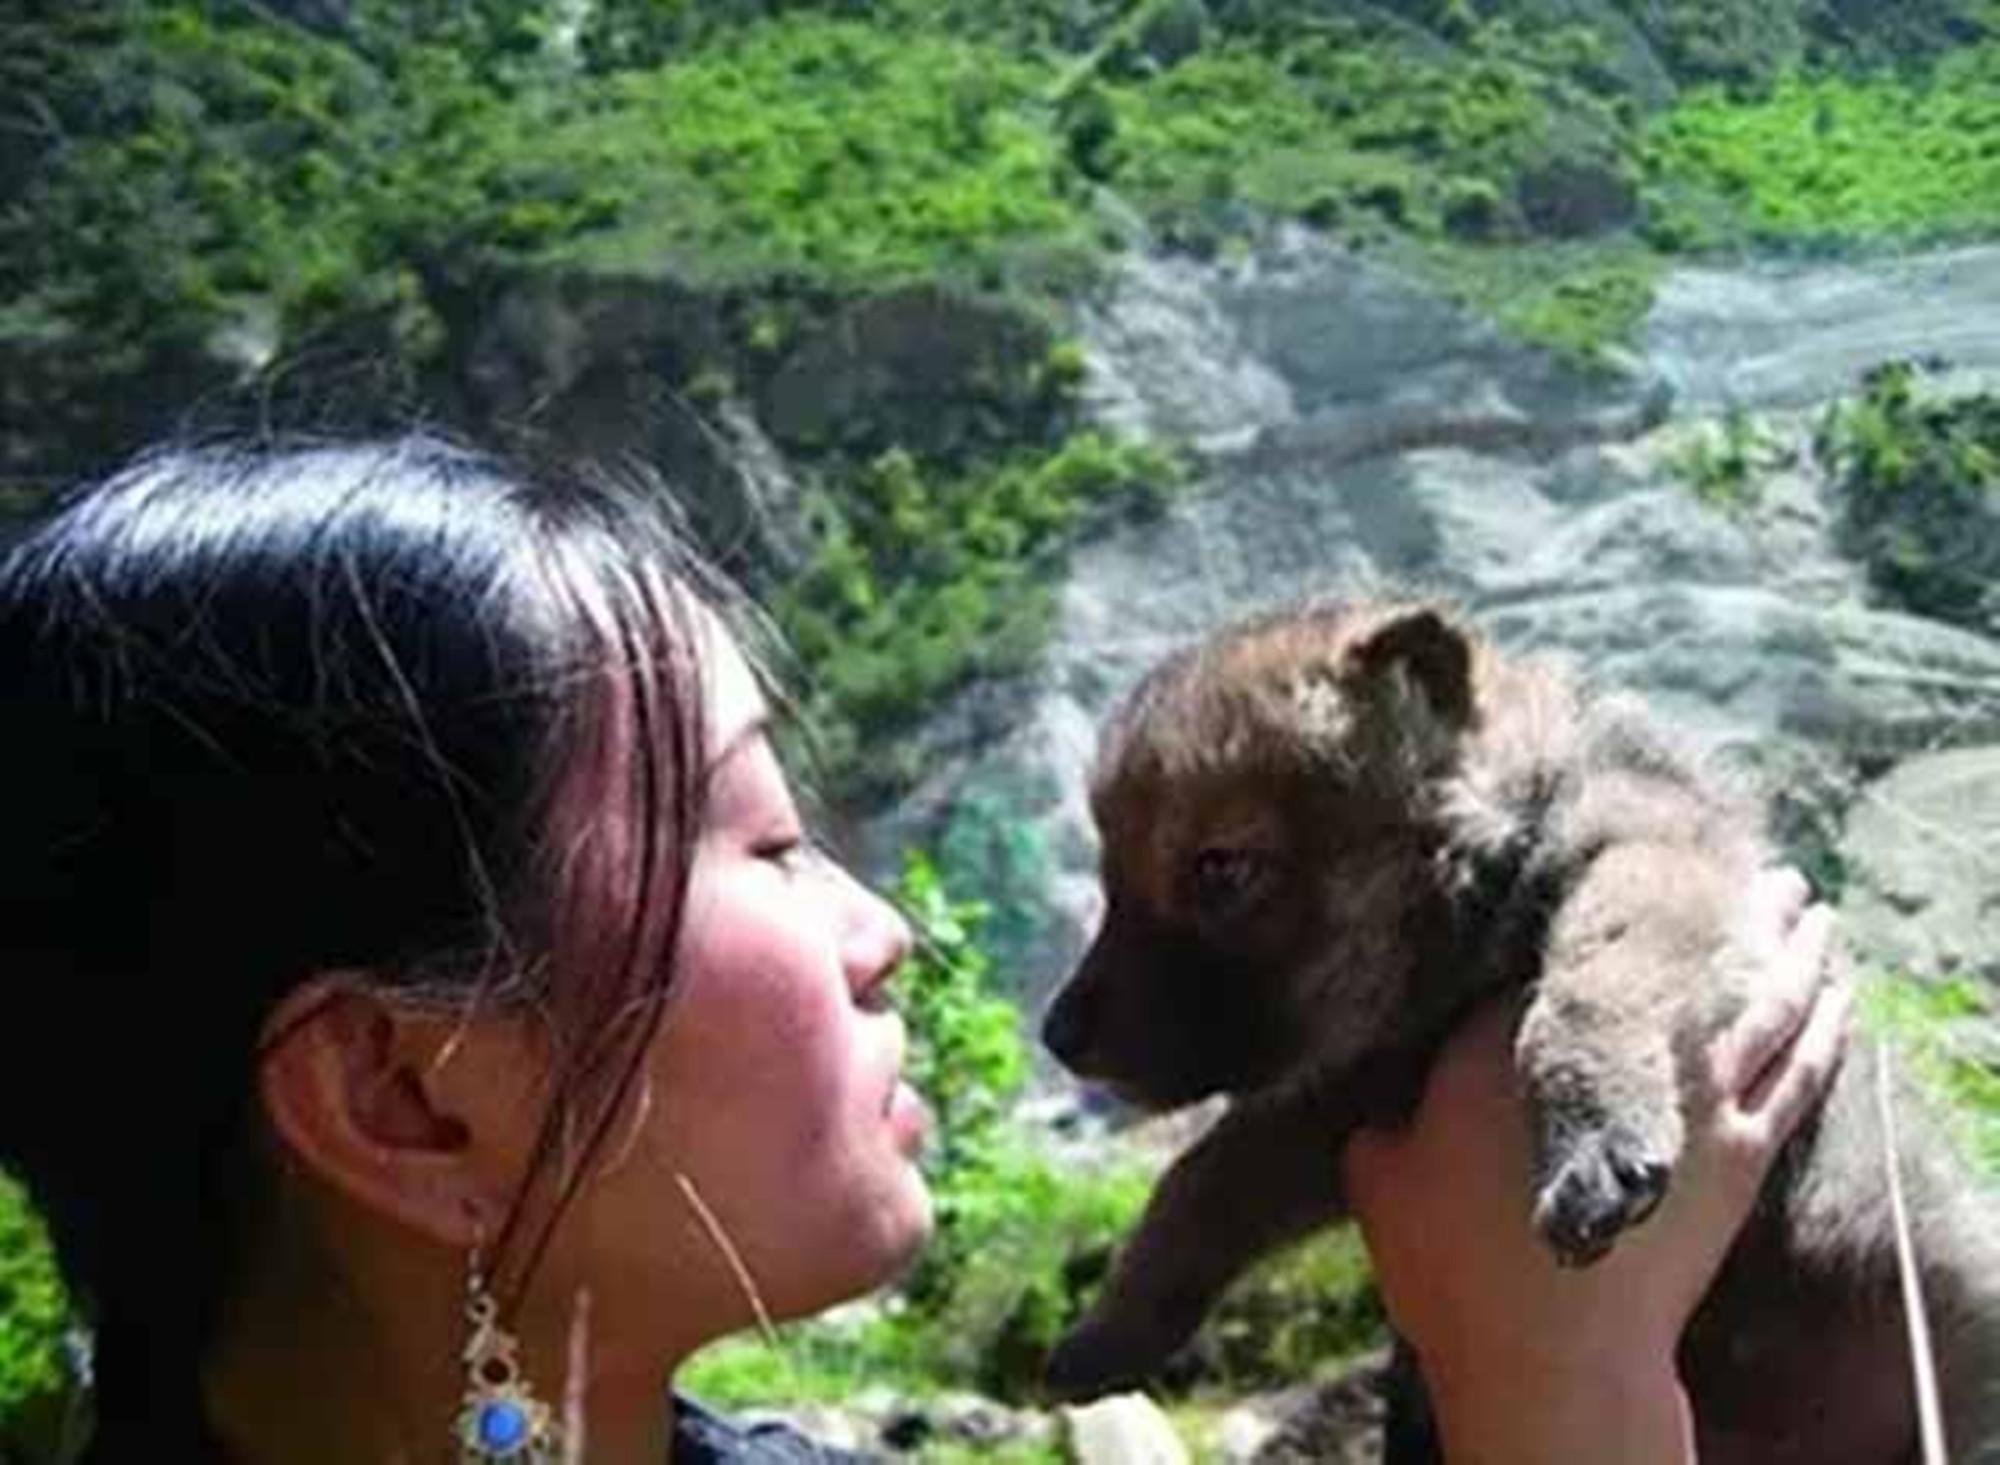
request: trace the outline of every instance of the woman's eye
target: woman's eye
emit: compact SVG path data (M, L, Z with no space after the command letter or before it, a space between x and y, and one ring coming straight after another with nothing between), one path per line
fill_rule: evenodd
M788 835L773 838L760 843L752 850L756 858L775 864L789 872L795 872L805 866L812 848L802 836Z

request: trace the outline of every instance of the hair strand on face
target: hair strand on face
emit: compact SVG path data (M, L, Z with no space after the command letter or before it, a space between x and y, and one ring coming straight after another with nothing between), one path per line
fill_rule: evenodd
M674 1178L681 1192L700 1223L703 1232L718 1252L750 1307L763 1341L774 1349L779 1346L778 1336L770 1314L750 1270L719 1219L703 1199L694 1183L684 1172L676 1170Z

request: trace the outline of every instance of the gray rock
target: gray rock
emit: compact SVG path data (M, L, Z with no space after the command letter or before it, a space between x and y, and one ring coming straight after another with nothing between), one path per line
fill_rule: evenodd
M1677 270L1663 281L1647 329L1647 357L1676 387L1689 407L1712 412L1731 402L1754 406L1805 406L1851 390L1859 372L1888 358L1938 355L1959 368L2000 371L2000 249L1989 245L1852 264L1772 264L1746 268Z
M1383 1390L1387 1352L1376 1352L1359 1359L1330 1380L1282 1396L1270 1434L1247 1459L1244 1465L1378 1465L1383 1457L1382 1425L1387 1411Z
M828 1404L802 1403L778 1408L763 1408L738 1411L737 1419L746 1426L769 1422L781 1424L796 1430L817 1444L844 1451L865 1452L874 1446L876 1430L867 1416L858 1411Z
M1278 1430L1278 1422L1271 1400L1259 1398L1244 1401L1230 1408L1216 1424L1214 1434L1215 1450L1223 1465L1247 1465Z
M1883 964L1929 976L1970 975L2000 985L2000 745L1953 750L1911 758L1865 788L1849 814L1842 848L1851 883L1842 909L1857 949Z
M1224 1415L1217 1427L1217 1450L1224 1465L1377 1465L1383 1457L1382 1429L1386 1411L1384 1388L1388 1358L1386 1349L1360 1356L1330 1379L1244 1400Z
M1190 1454L1164 1413L1143 1394L1129 1393L1110 1396L1083 1406L1066 1408L1061 1412L1067 1435L1068 1458L1076 1465L1188 1465Z
M1013 1409L980 1395L957 1393L942 1396L931 1402L931 1408L939 1435L983 1450L1014 1442L1045 1442L1056 1432L1051 1416L1032 1410Z

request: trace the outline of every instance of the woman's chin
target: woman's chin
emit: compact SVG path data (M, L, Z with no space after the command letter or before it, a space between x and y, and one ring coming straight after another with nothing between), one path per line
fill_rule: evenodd
M934 1224L930 1195L917 1177L905 1192L877 1206L856 1225L845 1230L840 1239L845 1264L837 1273L827 1272L800 1288L797 1295L770 1299L782 1320L798 1320L865 1297L895 1283L914 1265L932 1236Z
M901 1162L868 1204L865 1214L856 1217L843 1235L845 1253L852 1259L847 1296L861 1295L897 1281L914 1263L932 1237L935 1226L933 1200L920 1168L912 1161Z
M884 1282L893 1281L914 1264L933 1235L935 1223L932 1197L920 1170L912 1163L901 1178L900 1192L883 1221L881 1254L884 1258Z
M894 1193L885 1199L869 1232L874 1239L872 1276L862 1290L871 1290L897 1281L916 1262L933 1235L935 1223L932 1197L920 1171L912 1162L898 1178Z

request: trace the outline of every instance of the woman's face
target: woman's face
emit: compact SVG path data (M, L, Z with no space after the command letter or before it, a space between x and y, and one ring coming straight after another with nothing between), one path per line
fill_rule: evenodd
M615 1132L604 1172L585 1207L595 1291L654 1292L658 1308L723 1308L733 1326L752 1321L752 1308L682 1184L684 1177L739 1254L766 1308L775 1316L801 1316L879 1286L909 1262L930 1234L930 1201L916 1163L928 1120L919 1099L899 1078L906 1038L903 1022L888 1006L885 985L909 950L911 934L899 914L807 842L789 788L765 736L765 702L734 644L717 636L709 667L711 711L706 816L692 871L673 998L653 1049L632 1141Z

